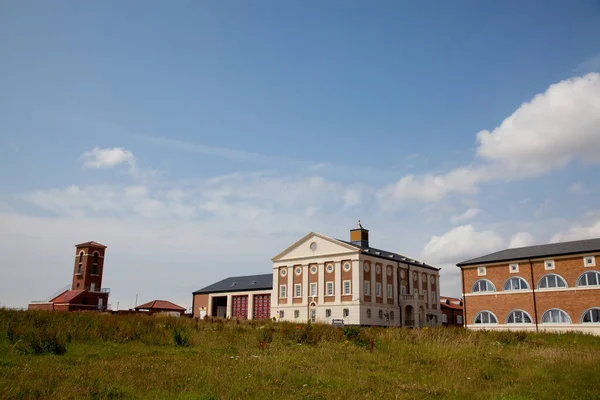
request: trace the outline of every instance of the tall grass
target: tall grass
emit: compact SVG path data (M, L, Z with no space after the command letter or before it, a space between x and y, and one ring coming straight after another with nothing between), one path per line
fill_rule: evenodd
M314 398L450 398L463 399L600 398L600 388L597 383L600 375L600 338L575 334L530 334L510 332L479 332L448 328L413 330L390 328L335 327L319 324L274 323L270 321L246 321L200 320L132 315L118 316L88 313L23 312L0 310L0 398Z

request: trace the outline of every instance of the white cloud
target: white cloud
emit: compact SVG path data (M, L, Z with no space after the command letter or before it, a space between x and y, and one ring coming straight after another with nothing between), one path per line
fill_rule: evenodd
M450 222L453 224L461 223L462 222L467 221L474 218L482 211L476 208L469 208L463 213L459 215L455 215L451 217Z
M128 150L119 147L109 148L100 148L96 147L89 152L85 152L80 158L83 162L84 169L106 169L115 167L122 164L127 164L129 173L132 177L141 180L146 180L154 178L158 175L158 171L151 168L139 168L137 165L137 160L133 153Z
M514 248L530 246L537 244L533 236L527 232L519 232L514 234L511 238L509 243L508 248Z
M503 245L503 240L499 235L492 231L476 231L472 225L463 225L454 228L440 236L432 236L430 240L426 245L422 253L423 260L429 263L452 264L462 261L480 256L500 250Z
M135 165L135 157L131 152L123 148L118 147L101 149L101 148L96 147L88 152L86 152L81 156L84 168L111 168L124 163L131 165Z
M477 193L477 189L476 184L484 179L488 173L487 169L466 167L467 168L457 168L444 175L436 175L428 174L423 176L407 175L402 178L394 184L382 188L378 193L378 197L382 205L387 208L401 205L404 201L409 200L437 201L443 199L449 192L455 192L467 195L472 195Z
M577 240L587 239L594 238L600 238L600 217L594 218L589 225L575 224L565 231L557 234L552 237L551 241L552 243L559 242Z
M459 167L445 174L406 175L395 183L380 190L378 196L383 207L397 207L407 200L414 200L431 202L440 200L450 193L471 195L477 192L479 184L498 179L506 180L521 179L538 175L563 167L575 160L591 163L600 163L600 79L600 74L592 73L587 75L562 81L549 87L544 93L536 95L531 101L523 104L497 127L491 131L481 130L476 137L478 145L476 153L482 165Z
M569 191L574 194L579 194L583 193L584 187L583 189L583 185L581 182L577 182L570 186Z
M477 152L478 156L490 161L496 162L511 171L518 171L520 175L537 175L553 169L562 167L574 159L579 159L586 162L600 162L600 79L600 74L593 73L581 77L565 80L550 86L545 93L537 95L530 102L525 103L491 132L484 130L477 134L478 147Z

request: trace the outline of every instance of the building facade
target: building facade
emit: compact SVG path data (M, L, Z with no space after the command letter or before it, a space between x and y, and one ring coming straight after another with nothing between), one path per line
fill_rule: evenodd
M193 316L197 318L213 317L224 318L251 319L267 319L271 317L272 274L263 274L228 278L193 292L193 300L192 304Z
M463 327L464 323L463 305L463 301L460 299L450 297L440 296L440 304L442 315L441 320L442 326L448 326Z
M272 259L273 265L271 305L272 315L279 320L287 321L331 323L338 320L351 325L398 326L419 327L439 325L441 318L439 299L439 269L402 255L370 247L368 231L361 226L359 221L357 228L350 231L350 241L334 239L312 232L290 246Z
M461 268L466 327L473 329L502 329L532 331L576 331L600 335L600 252L600 239L585 240L509 249L456 264Z
M110 289L102 287L102 283L104 268L104 259L107 246L93 241L77 244L76 249L71 287L63 289L46 300L42 301L35 301L29 304L28 309L33 310L81 311L106 311L108 308L108 300Z

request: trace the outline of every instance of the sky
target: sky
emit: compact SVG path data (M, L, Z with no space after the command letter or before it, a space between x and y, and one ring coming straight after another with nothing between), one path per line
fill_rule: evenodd
M70 283L76 243L93 240L107 245L103 286L111 288L109 304L123 310L153 299L166 299L189 308L193 291L230 276L271 272L271 258L311 231L346 240L359 219L370 232L371 245L425 261L441 268L441 295L460 296L460 275L455 263L501 249L600 236L600 2L528 1L483 2L323 1L290 2L272 1L127 1L80 2L60 1L0 2L0 306L25 307L32 300L44 300Z

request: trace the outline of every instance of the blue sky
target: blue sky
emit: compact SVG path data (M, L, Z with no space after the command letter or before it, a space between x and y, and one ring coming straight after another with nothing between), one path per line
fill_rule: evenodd
M485 3L479 2L191 2L2 2L0 3L0 247L5 261L0 264L0 304L22 306L32 299L46 297L69 282L74 243L95 239L109 246L104 284L112 288L111 302L128 308L138 292L142 301L163 297L189 306L191 291L230 275L269 272L271 257L311 230L344 239L359 217L371 231L372 243L443 267L443 289L448 296L460 294L455 262L508 246L600 236L597 180L600 158L600 3L590 1L571 4L562 1Z

